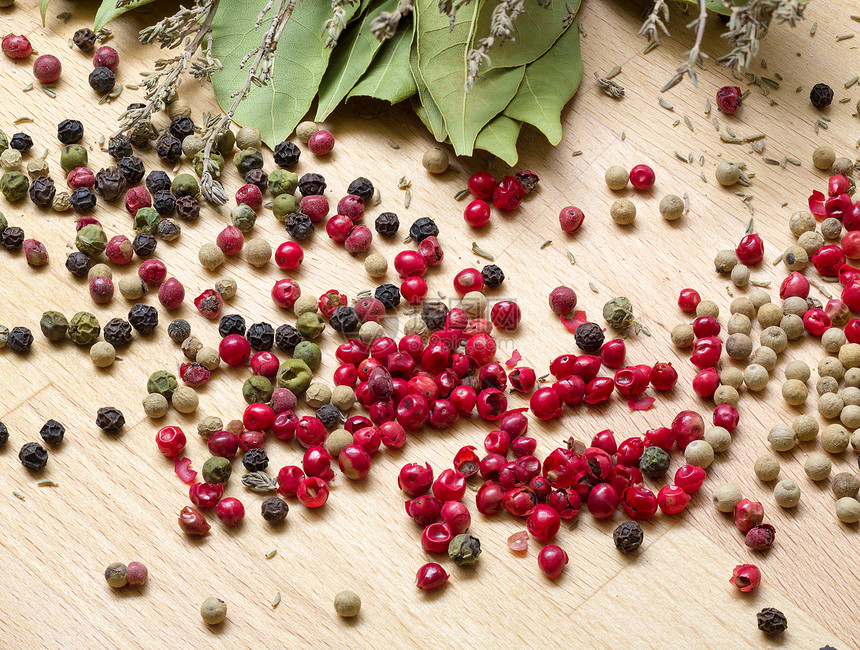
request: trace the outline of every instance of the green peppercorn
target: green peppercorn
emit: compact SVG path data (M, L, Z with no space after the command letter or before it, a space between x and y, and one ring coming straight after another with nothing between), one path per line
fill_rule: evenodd
M284 361L280 366L276 376L277 388L287 388L297 396L302 395L308 388L313 378L313 373L307 364L302 360L294 358Z
M169 401L177 388L178 384L176 376L164 370L160 370L153 373L149 378L147 382L147 393L157 393L162 395Z
M64 339L68 331L69 324L67 318L61 313L57 311L45 311L40 320L40 328L44 336L52 341L59 341Z
M219 483L226 484L232 473L232 468L229 459L221 457L210 457L204 464L202 470L202 476L204 481L210 483Z
M107 244L107 238L102 226L95 224L89 224L80 229L77 233L75 241L76 246L80 252L84 253L91 257L97 256L105 251Z
M317 370L321 364L321 351L317 344L310 341L301 341L295 348L293 352L294 359L303 360L312 371Z
M475 564L481 552L481 548L480 541L475 537L467 533L455 535L449 544L448 551L449 557L459 566L467 566Z
M603 308L603 317L613 328L623 331L627 329L634 321L634 316L632 304L626 297L617 297L608 301Z
M210 170L214 178L219 178L223 170L225 162L223 155L220 152L213 148L210 152ZM203 157L205 150L200 150L193 156L193 167L198 177L202 177L203 173Z
M339 616L346 618L351 618L357 616L360 611L361 605L360 597L354 592L347 589L336 594L334 601L335 610Z
M27 195L29 188L29 181L26 175L17 171L6 171L0 179L0 191L8 201L13 202L23 199Z
M304 338L313 340L319 337L327 326L321 316L313 312L305 312L300 315L296 322L296 327Z
M133 227L136 232L141 233L141 232L153 234L157 231L159 223L162 218L154 208L150 207L142 207L136 211L133 222Z
M0 325L0 349L6 348L10 332L9 327L2 325Z
M7 219L4 214L0 211L0 233L8 227L8 223Z
M657 478L662 476L668 471L670 460L669 454L661 448L656 446L652 446L646 448L641 457L640 462L640 469L643 474L650 478Z
M9 144L8 137L1 129L0 132L0 155L4 152L9 148Z
M67 174L77 167L88 167L88 153L85 146L78 144L71 144L63 147L60 158L60 164L63 171Z
M253 376L244 381L242 392L243 396L247 404L260 403L265 403L270 400L274 389L269 379L262 376Z
M254 148L246 148L236 153L233 158L233 162L242 177L252 169L261 169L263 166L263 158L261 152Z
M298 175L290 171L283 169L276 169L269 173L268 180L268 189L271 194L276 197L284 194L293 195L297 189L298 185Z
M69 337L75 344L83 346L90 346L97 340L100 334L101 328L98 320L94 314L87 312L78 312L69 320L68 327L68 331Z
M297 212L299 208L298 202L293 194L284 193L275 197L272 204L273 213L278 220L284 223L289 215Z
M236 141L236 137L233 131L228 129L219 139L216 145L218 150L222 156L231 153L235 145Z
M257 218L257 214L251 207L246 204L242 203L233 208L231 212L231 216L232 224L243 233L247 233L253 229Z
M198 182L193 175L186 173L181 173L175 177L171 185L171 192L178 198L185 196L189 196L196 198L200 196L200 191Z

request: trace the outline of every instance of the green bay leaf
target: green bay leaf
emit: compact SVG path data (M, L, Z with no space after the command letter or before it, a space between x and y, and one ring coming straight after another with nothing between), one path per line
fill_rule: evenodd
M413 28L398 30L392 38L384 42L379 52L364 75L349 93L347 99L358 96L365 96L387 101L393 104L404 100L418 92L410 67L410 52L413 36Z
M93 29L97 32L117 17L129 11L153 2L155 0L133 0L126 5L120 8L116 8L117 0L102 0L94 20L94 25ZM40 4L47 5L47 0L41 0ZM42 13L44 23L44 9Z
M51 0L40 0L39 5L42 22L42 26L45 27L46 21L46 14L48 5Z
M383 0L373 3L360 20L343 33L332 53L327 68L319 88L318 106L315 120L324 120L340 103L368 69L382 44L370 31L370 22L378 16L381 11L394 11L399 0Z
M479 133L475 142L475 148L487 151L498 157L510 166L516 165L518 154L516 145L522 123L500 114L488 123Z
M523 80L515 96L504 110L505 116L531 124L543 132L551 144L557 145L562 138L561 111L578 89L583 72L583 67L580 51L578 18L571 25L545 54L526 67Z
M413 40L410 55L410 69L417 91L417 95L413 97L413 108L436 139L442 143L448 136L444 119L438 107L430 94L420 70L417 48L417 22L416 24L416 36ZM422 110L418 110L415 106L420 106Z
M434 0L416 0L418 71L444 120L446 130L457 155L471 155L478 132L504 109L516 93L524 73L524 68L494 69L480 76L471 90L466 92L465 85L467 74L466 55L474 33L476 15L483 3L476 0L459 11L452 30L448 17L438 12L438 3ZM416 77L420 94L421 86ZM428 106L422 97L422 105Z

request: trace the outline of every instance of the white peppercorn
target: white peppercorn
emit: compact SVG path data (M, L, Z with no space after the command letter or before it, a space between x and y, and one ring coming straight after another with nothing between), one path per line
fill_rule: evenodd
M335 429L326 437L325 444L326 449L333 458L337 458L342 450L353 443L353 435L344 429Z
M696 308L696 317L705 316L711 316L715 318L719 317L720 310L718 305L714 302L710 300L702 300Z
M850 439L850 443L854 452L860 453L860 429L855 430Z
M616 191L624 189L627 185L629 181L629 173L625 167L618 165L613 165L606 169L605 174L605 181L608 187L613 190Z
M789 226L791 233L796 237L798 237L805 232L814 231L816 227L816 221L814 217L810 212L803 211L795 213L790 217Z
M794 314L802 317L808 309L808 305L805 299L797 296L790 296L783 301L782 307L783 315Z
M825 331L821 338L821 343L823 347L828 353L833 354L838 353L841 347L847 343L847 340L843 330L835 327L832 327Z
M764 389L769 379L768 371L762 366L751 362L743 371L744 383L749 390L756 392L760 391Z
M840 422L846 427L850 429L857 429L860 425L860 406L854 405L845 405L839 415Z
M792 427L796 434L797 440L805 442L814 440L818 436L819 426L817 419L813 416L809 414L802 414L795 417L792 423Z
M620 225L630 225L635 221L636 213L636 207L634 203L628 199L622 198L614 201L610 208L610 215L613 221Z
M335 406L342 412L346 412L350 410L355 403L356 398L354 390L350 387L345 385L339 385L334 388L331 393L331 403Z
M860 406L860 388L852 386L847 386L837 393L843 400L843 404L846 406L851 405Z
M246 260L254 267L260 268L266 265L272 257L272 248L268 241L262 238L255 238L245 243L243 248Z
M713 396L714 403L718 406L724 404L728 404L736 407L739 401L739 395L738 390L730 386L721 385L716 390Z
M704 431L703 439L712 447L713 451L718 453L726 451L730 447L732 440L730 432L723 427L717 426L713 426Z
M752 323L750 318L743 314L738 313L731 316L727 324L727 330L730 335L737 333L748 335L752 332Z
M847 497L856 498L860 489L860 480L854 473L848 472L840 472L833 477L831 487L834 497L838 499Z
M860 388L860 368L849 368L845 373L843 380L846 386L847 387Z
M152 419L158 419L166 415L169 408L169 404L166 398L162 395L158 393L150 393L143 401L143 406L145 414Z
M737 314L741 314L746 316L750 319L754 318L756 314L756 308L752 300L746 297L738 297L733 299L730 305L730 313L734 315Z
M855 368L860 367L860 344L854 343L845 343L840 348L838 354L838 359L845 368Z
M786 379L796 379L805 382L809 380L811 376L811 372L808 365L803 360L793 360L786 365L785 370L785 375Z
M759 310L762 305L766 304L771 302L771 298L767 292L760 288L755 288L750 292L749 297L755 309Z
M744 380L744 376L742 371L735 367L727 366L722 369L719 374L721 385L731 386L737 390L743 385Z
M788 344L788 341L786 333L781 327L772 326L767 328L761 333L760 340L760 345L770 348L778 354L784 351Z
M733 284L738 287L746 286L749 282L750 278L750 270L745 264L738 264L731 270L730 278Z
M831 472L832 464L829 457L819 452L813 452L806 460L804 464L804 469L808 477L814 481L821 481L826 479Z
M382 255L378 253L375 253L368 255L364 262L364 269L371 278L379 278L385 276L388 268L388 264L386 258Z
M686 463L698 467L705 469L710 466L714 459L714 450L710 444L704 440L694 440L688 444L684 451L685 459Z
M795 340L803 336L805 332L805 327L801 317L794 314L787 314L781 319L779 327L785 333L786 341Z
M679 219L683 214L685 209L685 205L682 198L673 194L668 194L661 199L659 206L659 210L664 219L671 221Z
M768 441L774 450L783 452L792 450L796 443L796 435L793 429L786 425L778 424L771 429L768 435Z
M713 502L717 510L724 513L729 513L733 512L735 507L743 498L740 488L733 484L723 484L715 489L712 495Z
M769 372L775 368L777 361L777 355L775 351L768 347L760 347L755 350L750 359L751 363L757 364L762 366Z
M723 161L717 166L715 172L715 177L718 183L723 186L734 186L740 179L741 173L742 171L740 166L727 161Z
M839 386L838 382L834 377L826 376L819 379L816 384L817 393L821 396L827 393L836 393Z
M794 508L799 502L801 494L800 489L796 482L790 479L786 479L779 482L774 489L774 497L776 504L783 508Z
M384 328L381 324L374 321L367 321L361 325L359 329L358 338L364 343L369 345L381 337L385 336L385 332Z
M766 328L779 325L783 316L782 310L776 305L772 303L766 303L757 309L757 318L762 328Z
M825 240L832 241L840 239L842 234L842 223L837 219L832 217L828 217L821 223L820 228L821 233Z
M727 353L732 359L739 360L748 359L752 352L753 343L751 339L748 335L740 333L735 333L728 336L726 340L725 347Z
M171 402L175 409L181 413L192 413L198 408L199 400L197 393L193 388L186 386L181 386L175 390L171 398Z
M486 312L487 302L486 296L480 291L470 291L463 296L460 302L460 307L470 316L474 318L482 318Z
M691 326L687 324L679 324L672 329L671 336L672 343L678 348L681 349L690 348L693 344L695 340L695 335Z
M832 377L838 381L844 376L844 367L838 358L834 357L825 357L819 361L817 370L820 377Z
M766 482L772 481L776 479L780 472L780 465L778 459L771 455L763 455L756 460L754 466L754 471L759 480Z
M736 252L732 249L724 249L717 252L714 259L714 263L715 271L720 274L726 274L731 272L734 267L738 264L738 260Z
M840 424L832 424L827 426L822 430L821 437L822 448L829 453L834 454L840 454L847 449L850 439L850 435L847 429Z
M783 254L783 263L789 271L802 271L808 266L809 258L808 254L805 249L800 246L794 245L786 249Z
M232 277L226 276L218 279L215 283L215 289L224 300L230 300L237 294L237 282Z
M311 295L306 294L300 296L295 302L293 308L294 314L298 317L306 313L317 313L318 309L318 299Z
M860 503L857 499L849 497L844 497L837 500L835 510L837 516L840 521L844 523L855 523L860 520Z
M821 234L816 231L810 231L802 234L798 237L797 244L804 249L809 257L812 257L817 250L824 244L824 240Z
M844 403L837 393L829 392L820 396L817 406L819 414L828 419L833 419L838 417L842 410Z

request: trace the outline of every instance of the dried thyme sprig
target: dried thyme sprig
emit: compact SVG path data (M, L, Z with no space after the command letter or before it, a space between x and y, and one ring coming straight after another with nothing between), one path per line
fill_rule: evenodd
M401 19L412 12L414 8L414 0L400 0L397 8L392 12L385 11L371 21L370 26L371 33L379 40L386 40L392 38L395 34Z
M331 3L333 16L324 23L322 34L329 33L325 43L326 48L335 48L341 34L346 26L346 11L345 7L359 2L359 0L331 0Z
M670 18L669 8L666 0L656 0L648 13L638 33L647 37L649 41L659 43L659 36L661 31L668 36L669 32L665 24Z
M733 47L729 53L717 59L718 62L739 71L747 67L758 52L761 38L765 36L774 20L780 23L788 23L792 28L803 16L807 0L751 0L748 4L741 6L732 6L727 30L723 35Z
M525 11L525 0L502 0L494 9L491 18L489 35L477 41L476 47L468 52L466 57L468 72L465 85L467 91L472 88L477 77L479 68L482 63L491 64L491 60L488 53L497 39L501 43L514 40L513 35L514 24L518 16Z
M697 18L686 26L689 28L696 26L696 35L693 47L688 51L684 53L688 58L676 71L675 75L671 78L661 90L661 92L665 92L682 81L684 76L688 75L695 86L698 87L698 78L695 70L695 66L700 65L703 58L707 58L707 55L701 52L701 46L704 36L707 24L707 9L706 0L698 0L699 10L699 14Z

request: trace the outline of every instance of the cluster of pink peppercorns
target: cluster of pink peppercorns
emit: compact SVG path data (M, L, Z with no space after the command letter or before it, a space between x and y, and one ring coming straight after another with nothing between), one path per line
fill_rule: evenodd
M330 238L343 245L348 252L354 255L360 254L368 249L372 242L372 231L361 222L364 216L365 202L361 196L347 194L338 201L336 214L326 222L326 231ZM323 197L303 197L300 208L310 217L311 221L321 221L327 214L329 209L327 199Z
M474 199L464 208L464 220L470 226L476 228L482 227L489 222L491 215L490 201L496 209L507 212L517 209L526 195L533 191L539 180L536 174L529 170L523 170L512 176L507 176L497 181L493 175L488 172L478 172L470 176L467 183L468 192Z

